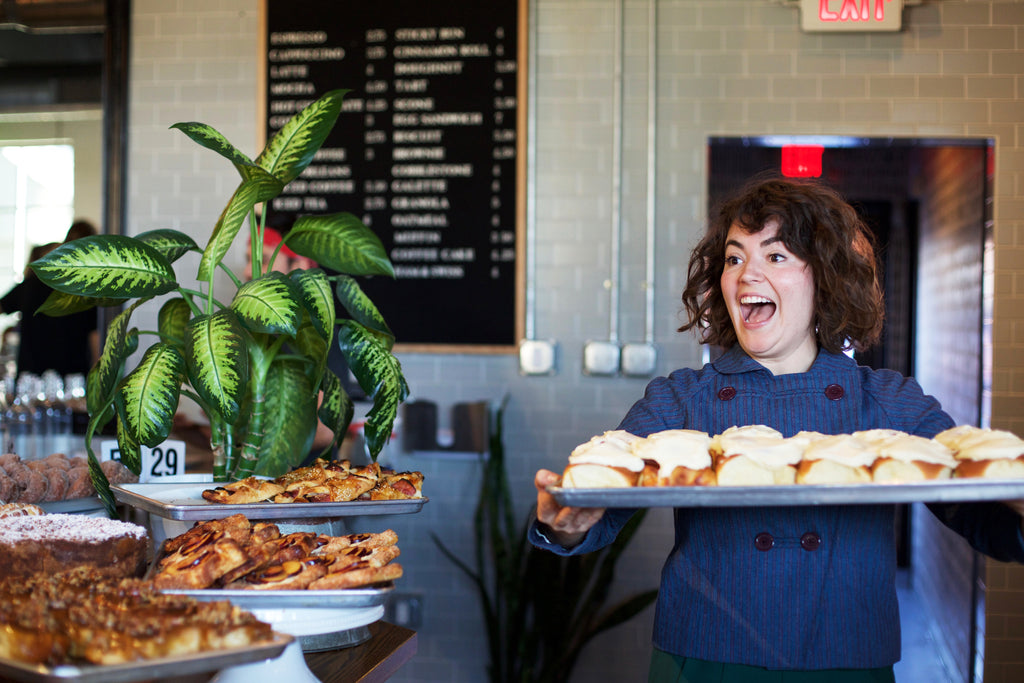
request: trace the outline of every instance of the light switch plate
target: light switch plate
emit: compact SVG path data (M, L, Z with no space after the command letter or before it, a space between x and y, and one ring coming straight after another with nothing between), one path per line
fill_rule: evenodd
M657 361L657 349L652 343L628 343L623 345L622 352L622 373L629 376L650 376L654 374Z
M583 374L607 376L617 374L619 370L621 352L620 347L616 342L608 341L589 341L584 345L583 364Z
M519 349L519 355L520 375L551 375L556 373L556 357L557 343L551 340L537 340L525 339L520 342Z

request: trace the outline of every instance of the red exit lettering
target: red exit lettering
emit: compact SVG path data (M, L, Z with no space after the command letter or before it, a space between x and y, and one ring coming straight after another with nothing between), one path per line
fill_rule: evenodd
M824 22L835 22L868 21L872 18L871 5L871 0L843 0L838 13L830 8L831 0L819 0L819 6L818 19ZM892 0L874 0L873 20L881 22L885 20L885 5Z

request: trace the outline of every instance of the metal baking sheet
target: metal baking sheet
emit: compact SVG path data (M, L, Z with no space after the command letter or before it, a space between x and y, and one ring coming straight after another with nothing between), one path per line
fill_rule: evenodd
M605 489L548 487L549 491L561 506L615 508L789 506L812 505L883 504L922 502L968 502L1024 499L1024 480L953 480L885 484L822 485L800 484L765 486L645 487Z
M215 484L148 483L115 485L111 487L114 497L120 502L167 519L191 521L202 521L219 518L241 513L250 519L284 520L329 518L362 515L389 515L417 513L429 498L420 498L397 500L335 502L325 503L291 503L281 504L270 502L246 504L214 504L202 498L202 491L212 488Z
M395 588L392 584L374 588L361 588L330 590L253 590L237 589L166 590L162 592L186 595L198 600L207 601L228 600L237 607L247 610L312 608L339 609L374 607L384 604Z
M15 680L30 683L42 683L62 681L74 681L78 683L118 683L151 680L215 671L233 666L277 658L294 639L291 635L275 633L273 640L239 648L110 665L63 665L55 666L31 665L0 657L0 676L5 680Z
M96 495L81 498L56 501L50 501L38 503L39 506L48 513L82 514L89 515L96 513L106 515L106 511L100 498Z

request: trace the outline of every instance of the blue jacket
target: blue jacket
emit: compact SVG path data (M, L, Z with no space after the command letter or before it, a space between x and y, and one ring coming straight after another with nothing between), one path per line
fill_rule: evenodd
M895 585L894 507L880 505L703 508L675 509L675 543L663 568L654 626L654 646L671 653L708 660L784 669L871 668L893 665L900 657L899 619ZM775 376L736 347L700 370L682 369L651 381L643 399L634 404L618 427L641 436L672 428L700 429L714 435L734 425L765 424L790 436L803 429L837 434L872 428L892 428L928 438L954 424L935 399L924 394L917 382L890 371L864 368L845 355L822 351L806 373ZM1024 543L1018 515L999 503L930 506L943 522L964 536L976 548L998 559L1024 562ZM561 554L587 553L609 544L634 511L610 508L580 545L568 550L546 541L535 524L529 535L534 544ZM758 550L754 539L766 533L774 540L769 550ZM821 539L817 544L800 543L805 533Z

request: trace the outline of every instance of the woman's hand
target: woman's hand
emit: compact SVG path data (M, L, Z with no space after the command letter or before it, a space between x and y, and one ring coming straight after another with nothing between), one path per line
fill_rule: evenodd
M562 507L547 490L548 486L559 484L559 474L543 469L538 471L535 477L535 485L537 489L537 520L548 528L544 530L550 540L566 548L574 547L581 542L590 528L600 520L604 513L604 508L584 508Z

